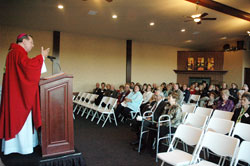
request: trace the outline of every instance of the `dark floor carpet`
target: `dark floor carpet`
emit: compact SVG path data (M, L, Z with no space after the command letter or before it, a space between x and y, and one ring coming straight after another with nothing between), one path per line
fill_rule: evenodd
M75 147L82 153L87 164L87 166L139 166L141 165L146 166L161 165L155 162L155 158L149 153L145 152L145 153L140 154L132 149L131 145L129 145L130 142L136 139L135 133L131 131L130 127L126 124L119 123L117 127L112 123L107 122L106 126L102 129L101 124L97 125L95 121L91 122L90 119L86 119L76 115L76 119L74 120L75 136Z

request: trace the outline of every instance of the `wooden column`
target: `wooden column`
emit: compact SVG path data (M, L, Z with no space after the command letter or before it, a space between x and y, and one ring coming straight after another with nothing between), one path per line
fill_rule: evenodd
M52 74L55 74L60 72L61 71L60 62L60 57L59 59L60 55L59 57L60 53L60 32L58 31L53 31L53 56L57 58L53 60L52 67Z
M126 82L129 83L131 82L131 68L132 52L132 40L127 40L126 43Z

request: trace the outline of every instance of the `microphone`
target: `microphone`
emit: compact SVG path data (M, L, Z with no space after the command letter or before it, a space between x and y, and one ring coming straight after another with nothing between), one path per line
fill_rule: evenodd
M57 58L52 56L48 56L46 57L52 61Z

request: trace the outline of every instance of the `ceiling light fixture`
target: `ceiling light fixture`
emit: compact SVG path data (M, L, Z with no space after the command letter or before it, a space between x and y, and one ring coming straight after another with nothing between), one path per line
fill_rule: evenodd
M250 37L250 31L247 31L247 33Z
M228 38L225 36L220 38L222 40L224 40Z
M194 22L196 22L196 23L201 21L201 19L199 18L194 18Z
M65 7L62 5L58 5L59 10L60 9L63 9Z
M117 19L117 15L112 15L113 20L114 19Z
M191 16L193 19L198 18L202 15L200 14L196 14Z
M156 24L154 22L149 22L151 23L148 25L153 26Z
M186 30L185 29L181 29L181 32L185 32Z
M191 41L193 40L187 40L184 42L189 43L193 42Z

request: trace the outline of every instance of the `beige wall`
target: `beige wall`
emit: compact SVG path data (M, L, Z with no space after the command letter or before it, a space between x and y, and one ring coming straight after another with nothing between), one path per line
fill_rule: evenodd
M15 43L16 42L16 38L18 34L25 33L31 34L33 36L34 42L35 47L32 50L28 55L29 57L33 57L40 54L41 52L41 46L44 46L44 48L48 48L49 47L52 51L53 42L52 44L53 38L53 33L49 31L41 31L28 29L12 27L4 26L0 25L0 39L1 37L0 44L0 84L2 84L2 78L3 70L5 63L6 57L11 43ZM47 73L42 75L42 76L46 76L53 71L52 70L52 66L51 62L48 61L50 60L46 60L47 68L48 72Z
M177 51L188 50L186 49L185 49L174 47L163 45L158 45L149 43L133 42L132 49L133 50L132 55L132 81L134 82L145 83L156 83L159 85L163 82L169 83L170 82L176 82L177 80L177 76L175 72L172 70L177 69Z
M87 37L87 36L80 35L68 33L61 33L60 53L60 57L61 67L65 73L73 74L74 78L74 91L88 91L92 90L95 86L95 82L105 82L114 84L117 89L119 85L125 83L126 61L126 41L106 38Z
M237 51L225 52L224 55L224 70L225 70L229 71L224 75L223 81L227 83L229 85L232 83L236 83L239 87L241 86L244 80L243 73L243 62L244 52L242 49L241 51Z

